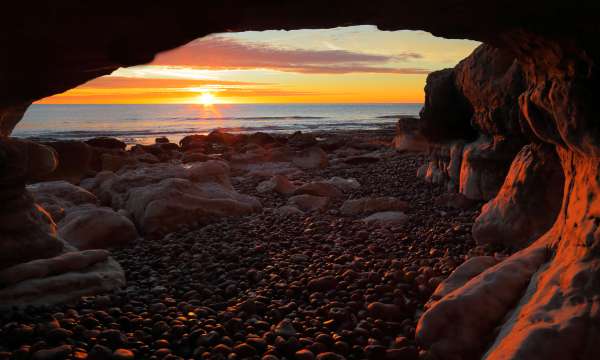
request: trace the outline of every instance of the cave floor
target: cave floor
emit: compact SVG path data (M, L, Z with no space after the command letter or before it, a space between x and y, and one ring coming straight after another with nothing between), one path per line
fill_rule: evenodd
M0 358L16 358L55 359L65 358L88 359L135 358L312 359L364 358L417 359L419 350L414 341L415 325L426 301L438 283L469 256L488 252L475 246L469 231L481 204L459 209L436 205L436 199L445 192L443 188L425 183L415 177L417 168L425 162L425 155L397 154L374 162L309 171L306 175L315 178L343 177L357 179L361 187L350 192L347 198L395 196L408 202L408 221L402 225L383 227L365 223L358 217L342 217L334 204L328 211L307 216L278 216L271 209L285 204L285 198L273 193L267 195L256 192L256 183L232 180L239 192L259 197L266 211L244 218L223 220L200 229L182 229L161 239L144 239L112 253L125 270L128 283L126 288L116 293L85 298L76 304L7 314L0 321Z

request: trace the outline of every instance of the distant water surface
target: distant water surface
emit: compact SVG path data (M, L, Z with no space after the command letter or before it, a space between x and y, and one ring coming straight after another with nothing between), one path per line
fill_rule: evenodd
M221 104L209 106L197 105L41 105L35 104L30 107L14 131L12 136L23 137L33 137L45 139L84 139L101 136L109 136L119 138L129 143L152 143L156 137L166 136L175 142L187 135L196 133L203 134L219 128L232 132L282 132L354 129L375 129L395 122L398 116L416 116L423 104Z

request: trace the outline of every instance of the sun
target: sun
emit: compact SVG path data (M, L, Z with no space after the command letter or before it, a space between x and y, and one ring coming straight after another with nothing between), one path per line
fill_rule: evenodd
M215 103L216 99L216 97L212 94L208 92L203 92L198 98L198 102L203 105L207 106L212 105Z

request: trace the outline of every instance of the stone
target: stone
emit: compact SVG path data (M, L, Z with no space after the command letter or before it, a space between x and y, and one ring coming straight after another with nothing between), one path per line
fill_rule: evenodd
M514 248L521 248L536 239L549 230L556 219L562 203L564 182L564 175L557 155L554 148L537 144L531 144L524 147L516 156L497 196L484 205L473 226L473 237L478 244L497 244Z
M126 143L122 141L115 138L109 137L97 137L85 141L86 144L93 147L106 149L117 150L125 150L126 146Z
M332 185L336 187L343 192L350 192L353 190L358 190L361 186L361 185L356 179L352 178L345 179L340 177L335 176L331 178L324 181L324 182Z
M123 271L116 261L109 257L105 250L90 250L78 252L69 247L67 252L59 256L22 263L0 270L0 281L4 285L0 290L0 308L7 309L14 306L23 307L29 306L52 305L76 300L82 296L88 296L117 289L125 285L125 277Z
M335 289L338 283L334 276L324 276L311 280L307 285L309 290L314 292L315 291L327 292L327 291Z
M297 188L294 192L295 195L300 195L305 194L323 197L336 198L343 197L343 193L335 186L326 182L318 181L305 184Z
M274 175L273 177L258 184L256 189L258 193L274 192L278 193L282 195L289 195L295 192L297 188L285 175Z
M438 285L431 297L426 307L431 307L432 304L441 299L453 291L463 286L471 279L498 263L497 259L491 256L477 256L469 259L459 266L444 280Z
M347 200L342 204L340 210L341 214L348 216L388 211L404 211L408 209L408 203L400 199L393 197L378 197L374 198L367 197L363 198Z
M429 146L428 141L420 132L420 119L413 117L401 117L398 121L396 127L396 135L392 142L392 147L399 152L424 152L428 150Z
M142 187L137 187L130 190L124 208L131 213L134 220L141 232L148 234L171 231L184 224L206 223L216 218L248 215L261 210L261 203L255 198L240 194L228 186L215 182L195 183L186 179L170 178Z
M110 208L90 205L82 205L68 209L66 216L58 223L58 235L72 245L81 250L94 249L104 249L124 246L138 238L137 231L134 224L128 218L121 215Z
M517 304L522 294L526 290L533 275L547 259L547 250L542 246L528 248L514 255L495 266L489 268L471 279L463 286L448 293L427 310L420 319L418 323L416 336L419 343L426 345L435 354L448 359L471 356L480 353L486 345L480 334L489 333L504 316L511 309ZM457 330L461 332L461 337L455 336ZM475 266L477 271L481 266Z
M302 169L315 169L324 168L328 166L328 161L327 154L319 147L316 146L297 151L291 156L291 162L296 166Z
M367 305L367 310L371 316L379 319L392 320L398 321L404 319L404 313L401 308L397 305L393 304L387 304L379 302L374 302Z
M285 205L275 209L275 214L280 217L285 218L291 216L300 216L305 215L303 211L294 206L291 206Z
M304 195L296 195L289 198L288 203L291 205L296 207L302 211L307 212L317 211L325 209L329 204L330 199L326 197L303 194Z
M490 200L496 196L508 172L510 165L520 148L519 144L516 144L500 136L492 138L481 137L478 141L465 145L461 164L460 179L460 193L464 194L467 198L477 200Z
M296 336L297 332L292 323L291 320L287 319L283 319L275 326L274 327L273 332L277 335L285 337L289 337Z
M391 226L404 224L408 220L408 216L402 212L396 211L386 211L384 212L377 212L362 219L362 221L383 226Z
M66 141L60 141L44 142L44 144L54 149L57 155L58 165L53 172L45 176L33 178L37 181L65 180L77 184L85 177L93 176L95 173L92 168L92 164L94 155L92 148L82 141Z
M62 180L60 181L54 181L37 183L27 186L27 190L33 195L35 202L39 204L51 215L53 220L57 222L64 217L66 209L79 205L88 204L97 204L98 200L95 195L83 188Z

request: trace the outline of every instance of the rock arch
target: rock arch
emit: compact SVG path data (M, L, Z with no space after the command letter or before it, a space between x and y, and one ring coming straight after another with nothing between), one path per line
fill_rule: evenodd
M57 162L54 155L47 147L9 138L10 133L29 104L37 99L61 92L120 67L149 62L155 54L211 33L238 30L317 28L356 24L374 24L385 30L420 29L445 37L465 37L485 42L512 54L522 66L525 79L525 90L519 99L520 109L536 141L554 145L565 175L562 207L552 229L527 248L472 279L434 304L421 320L418 337L439 356L450 359L463 359L483 356L488 359L593 359L598 357L600 290L598 279L600 233L598 226L600 215L600 115L596 101L600 95L597 63L599 55L597 16L600 4L592 1L551 2L545 1L399 1L377 0L369 2L332 0L327 2L312 0L299 2L226 0L218 2L180 1L176 2L62 0L31 5L24 2L7 11L0 25L0 41L3 51L0 61L0 202L0 254L12 254L0 264L0 268L33 258L47 258L60 254L61 246L43 232L39 213L23 187L27 179L53 169ZM457 337L458 330L470 330Z

